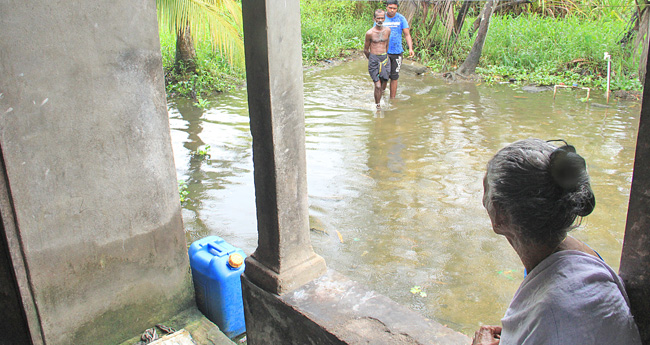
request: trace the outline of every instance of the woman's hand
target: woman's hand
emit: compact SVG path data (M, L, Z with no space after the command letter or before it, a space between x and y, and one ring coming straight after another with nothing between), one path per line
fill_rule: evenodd
M475 332L475 334L472 345L498 345L500 341L501 332L503 327L497 326L482 326L479 330Z

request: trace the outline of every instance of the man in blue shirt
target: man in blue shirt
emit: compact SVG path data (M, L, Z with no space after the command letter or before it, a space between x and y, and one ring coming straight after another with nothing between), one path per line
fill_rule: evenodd
M398 0L387 0L387 8L384 26L390 28L391 32L388 50L388 55L390 59L391 68L390 75L390 99L394 99L396 95L399 72L401 66L403 49L402 44L402 36L403 34L409 49L409 58L414 57L413 44L408 23L405 17L397 12L398 6Z

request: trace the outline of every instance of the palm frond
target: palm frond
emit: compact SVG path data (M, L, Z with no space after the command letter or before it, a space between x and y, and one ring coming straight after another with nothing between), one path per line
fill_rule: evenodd
M219 49L228 61L243 68L244 62L244 50L242 28L241 6L235 0L156 0L159 23L168 26L169 30L177 34L182 33L189 29L194 41L197 42L208 32L213 48Z

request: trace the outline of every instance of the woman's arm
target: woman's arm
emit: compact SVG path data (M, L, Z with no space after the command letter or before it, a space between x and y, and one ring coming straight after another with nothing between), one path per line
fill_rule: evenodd
M479 330L475 332L475 334L472 345L497 345L500 343L500 339L502 327L498 326L482 326Z

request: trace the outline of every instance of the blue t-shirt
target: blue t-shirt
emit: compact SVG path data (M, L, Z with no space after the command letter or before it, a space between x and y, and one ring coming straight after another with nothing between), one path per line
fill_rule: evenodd
M400 54L403 52L402 41L402 30L409 28L408 22L404 16L396 12L396 15L391 19L387 14L385 17L384 26L389 27L391 31L388 50L388 54Z

